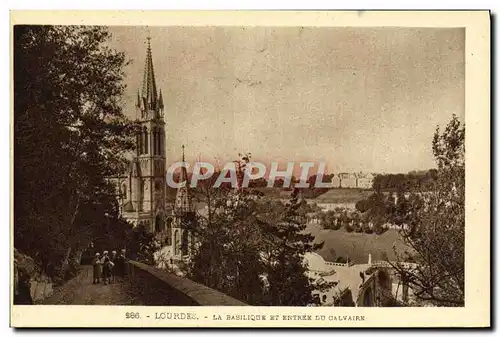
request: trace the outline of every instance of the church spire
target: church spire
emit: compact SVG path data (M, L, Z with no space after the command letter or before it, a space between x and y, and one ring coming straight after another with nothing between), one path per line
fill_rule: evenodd
M161 111L164 107L163 98L162 96L162 93L161 88L159 92L158 103L158 107Z
M179 179L179 183L185 182L184 186L180 187L177 191L175 203L174 207L174 211L177 215L181 216L193 213L194 212L194 208L191 196L189 190L189 181L186 167L182 165ZM185 162L184 145L182 145L182 162Z
M147 106L147 108L152 109L156 108L157 96L156 84L155 79L152 57L151 47L150 43L151 37L148 37L146 59L144 71L143 83L142 92L142 98L144 102Z
M185 166L182 166L181 169L181 173L179 181L179 183L186 182L186 184L188 183L188 179L187 170ZM184 164L185 160L185 155L184 151L185 147L186 146L182 145L182 161Z

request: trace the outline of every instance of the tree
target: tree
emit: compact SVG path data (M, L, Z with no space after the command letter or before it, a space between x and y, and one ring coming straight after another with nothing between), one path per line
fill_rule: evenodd
M154 256L154 252L160 248L158 242L155 242L154 233L152 233L143 225L139 223L130 233L126 245L127 253L130 259L150 265L155 265Z
M116 219L118 211L113 187L107 178L119 172L124 166L124 153L133 148L132 137L135 128L123 115L120 100L123 93L123 68L126 63L124 55L108 48L104 44L110 35L105 27L71 26L15 26L14 33L14 215L15 222L14 245L21 251L35 258L49 274L64 277L70 259L78 257L94 235L98 233L107 214Z
M217 176L213 179L209 179L198 185L195 196L197 200L207 205L207 214L198 216L196 224L191 230L195 234L198 243L195 248L189 274L190 278L250 304L257 305L262 303L264 286L261 277L264 272L260 256L265 239L259 229L255 212L257 199L263 195L248 189L231 189L228 185L223 185L219 188L213 188ZM250 159L250 154L245 154L240 164L239 169L243 169Z
M304 200L298 201L298 189L294 189L290 203L286 205L278 200L270 200L257 190L250 188L231 189L227 185L220 188L213 188L214 181L207 180L195 190L197 199L207 205L207 213L199 216L195 231L198 241L190 268L189 277L196 281L218 290L252 305L306 305L312 301L312 290L322 289L329 284L317 285L305 275L308 267L304 265L304 254L320 247L312 244L314 237L304 233L307 214L311 209ZM249 154L245 154L237 167L244 172L251 158Z
M410 258L416 262L417 268L406 269L399 264L394 265L402 279L406 280L419 300L430 302L440 306L464 306L464 255L465 233L465 163L464 159L465 149L464 143L465 135L465 129L455 115L446 127L442 134L438 127L434 136L432 147L438 168L436 180L432 190L424 193L414 193L410 201L410 205L407 212L409 221L408 226L401 230L401 235L410 249L408 255L398 257L406 262Z
M288 306L304 306L313 302L312 292L315 290L323 290L331 287L331 283L320 284L316 284L313 280L308 278L306 274L307 268L304 264L304 255L308 252L312 252L322 248L323 243L317 244L313 244L314 238L311 234L303 232L306 228L305 221L298 216L298 209L303 205L298 199L298 189L294 189L292 193L289 201L285 206L285 210L279 217L268 223L267 232L271 234L273 239L270 244L269 248L265 254L264 260L267 277L269 284L269 289L267 305Z

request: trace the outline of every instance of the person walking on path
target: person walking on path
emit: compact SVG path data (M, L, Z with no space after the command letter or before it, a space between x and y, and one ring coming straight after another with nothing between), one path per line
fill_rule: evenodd
M102 265L100 255L100 253L96 253L94 258L92 262L93 268L93 284L100 283L101 276L102 272Z
M126 278L127 274L127 262L126 251L125 249L121 249L119 257L120 269L120 275L122 278L122 279Z
M116 272L117 252L116 251L112 251L110 258L111 265L110 276L110 280L112 283L115 282Z
M115 269L114 273L118 278L122 280L124 276L125 258L123 252L120 252L120 253L116 258L114 262L115 264Z
M102 276L104 284L108 284L110 283L111 271L114 264L112 263L108 254L108 251L104 251L102 261L101 259L103 269Z

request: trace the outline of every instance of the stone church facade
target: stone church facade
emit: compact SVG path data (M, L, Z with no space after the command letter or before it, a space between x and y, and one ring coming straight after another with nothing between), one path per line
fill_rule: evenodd
M169 259L181 260L189 256L189 248L192 243L192 235L185 224L194 221L195 211L188 185L188 177L186 169L182 168L179 182L186 181L186 185L177 190L176 199L173 204L167 202L166 193L166 174L165 109L161 90L157 90L150 42L148 37L148 42L142 86L142 90L138 91L135 105L136 115L136 120L140 125L140 131L136 136L136 151L130 163L127 171L121 176L112 178L116 186L121 216L135 226L141 225L161 239L162 250L170 252Z

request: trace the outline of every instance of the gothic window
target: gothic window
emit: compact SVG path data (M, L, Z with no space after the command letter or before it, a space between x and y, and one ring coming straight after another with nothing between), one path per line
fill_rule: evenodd
M372 288L370 287L365 291L363 299L363 306L365 307L369 307L374 306L373 299L373 297Z
M156 153L156 130L153 126L151 133L151 140L152 150L152 154L155 155Z
M126 184L123 184L122 187L121 195L124 200L128 199L127 198L127 188Z
M147 154L148 154L148 137L147 128L145 127L143 128L144 142L144 153Z
M184 230L182 234L182 255L186 256L187 254L188 256L188 231Z
M140 133L136 135L137 148L138 154L142 154L143 147L142 144L142 134Z
M138 195L139 193L137 200L138 198L138 210L141 211L143 210L143 205L144 193L143 188L144 190L144 182L140 179L138 179Z
M166 245L171 246L172 244L172 218L168 218L166 221L166 242L165 240Z
M159 155L162 155L162 130L160 127L158 130L158 149Z
M179 232L177 229L174 234L174 255L179 255L180 253L180 241Z
M164 229L164 221L163 216L159 215L157 215L155 221L155 232L162 232Z
M159 151L158 140L158 133L157 128L154 128L154 154L157 155L158 155Z
M155 141L156 155L159 155L160 154L159 137L159 129L157 128L155 128Z
M161 132L161 129L159 129L158 134L158 151L160 155L163 154L163 132Z

